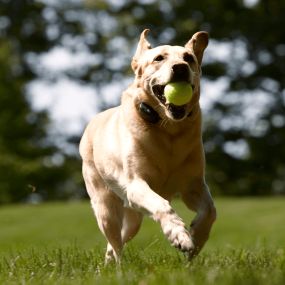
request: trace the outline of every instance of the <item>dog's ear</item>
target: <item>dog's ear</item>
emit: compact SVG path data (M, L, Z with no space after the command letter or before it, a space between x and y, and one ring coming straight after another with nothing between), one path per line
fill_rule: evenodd
M203 55L203 53L208 44L209 38L208 33L203 31L202 32L198 32L194 34L190 40L189 40L185 46L187 48L193 50L194 53L198 61L198 62L200 66L202 61Z
M150 30L148 29L146 29L141 33L139 42L137 48L137 49L133 58L132 61L131 65L134 72L138 67L138 63L139 59L143 54L146 50L151 49L151 45L150 44L147 40L146 37Z

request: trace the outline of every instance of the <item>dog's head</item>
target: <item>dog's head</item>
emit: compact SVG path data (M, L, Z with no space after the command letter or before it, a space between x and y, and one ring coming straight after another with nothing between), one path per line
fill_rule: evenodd
M193 107L198 103L200 94L200 82L201 64L204 50L208 44L208 34L204 32L195 33L192 38L188 41L184 47L180 46L175 46L165 45L152 48L146 37L149 31L147 29L142 32L137 49L132 61L132 67L136 76L136 84L144 91L142 100L144 101L157 111L161 117L168 118L175 121L179 121L185 119L191 111ZM177 106L166 103L166 99L164 95L164 88L169 82L185 81L192 85L193 91L193 98L189 103L182 106Z

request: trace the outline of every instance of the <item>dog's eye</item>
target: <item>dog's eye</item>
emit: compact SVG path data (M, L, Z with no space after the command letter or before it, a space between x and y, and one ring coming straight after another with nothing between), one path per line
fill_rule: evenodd
M161 55L159 55L153 59L155 60L153 61L157 61L158 62L164 60L164 57Z
M183 58L184 60L185 61L190 64L190 63L194 63L195 61L193 55L186 53Z

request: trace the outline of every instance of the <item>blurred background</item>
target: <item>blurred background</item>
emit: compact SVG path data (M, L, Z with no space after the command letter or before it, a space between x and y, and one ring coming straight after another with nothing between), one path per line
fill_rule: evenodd
M121 93L133 78L130 62L141 32L144 28L151 28L149 40L153 45L164 44L183 45L196 31L204 30L209 32L211 39L204 58L201 103L204 119L204 141L207 160L207 180L214 195L256 196L285 195L285 0L210 0L198 1L176 0L170 1L132 0L0 0L0 204L20 202L36 203L47 200L78 199L86 197L81 171L81 164L78 152L78 144L85 125L96 113L119 103Z

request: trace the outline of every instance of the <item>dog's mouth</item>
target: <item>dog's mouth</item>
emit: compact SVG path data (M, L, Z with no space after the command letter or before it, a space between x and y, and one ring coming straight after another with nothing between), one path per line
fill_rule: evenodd
M153 94L158 98L161 103L165 105L166 103L166 97L164 95L164 90L166 85L161 85L157 84L152 87Z
M175 120L179 120L185 117L186 113L186 108L187 104L180 106L175 105L171 103L169 103L165 102L167 101L165 96L164 94L164 90L166 85L155 84L152 88L152 90L153 94L157 97L160 102L164 105L171 115ZM192 84L192 88L194 89L194 87Z

